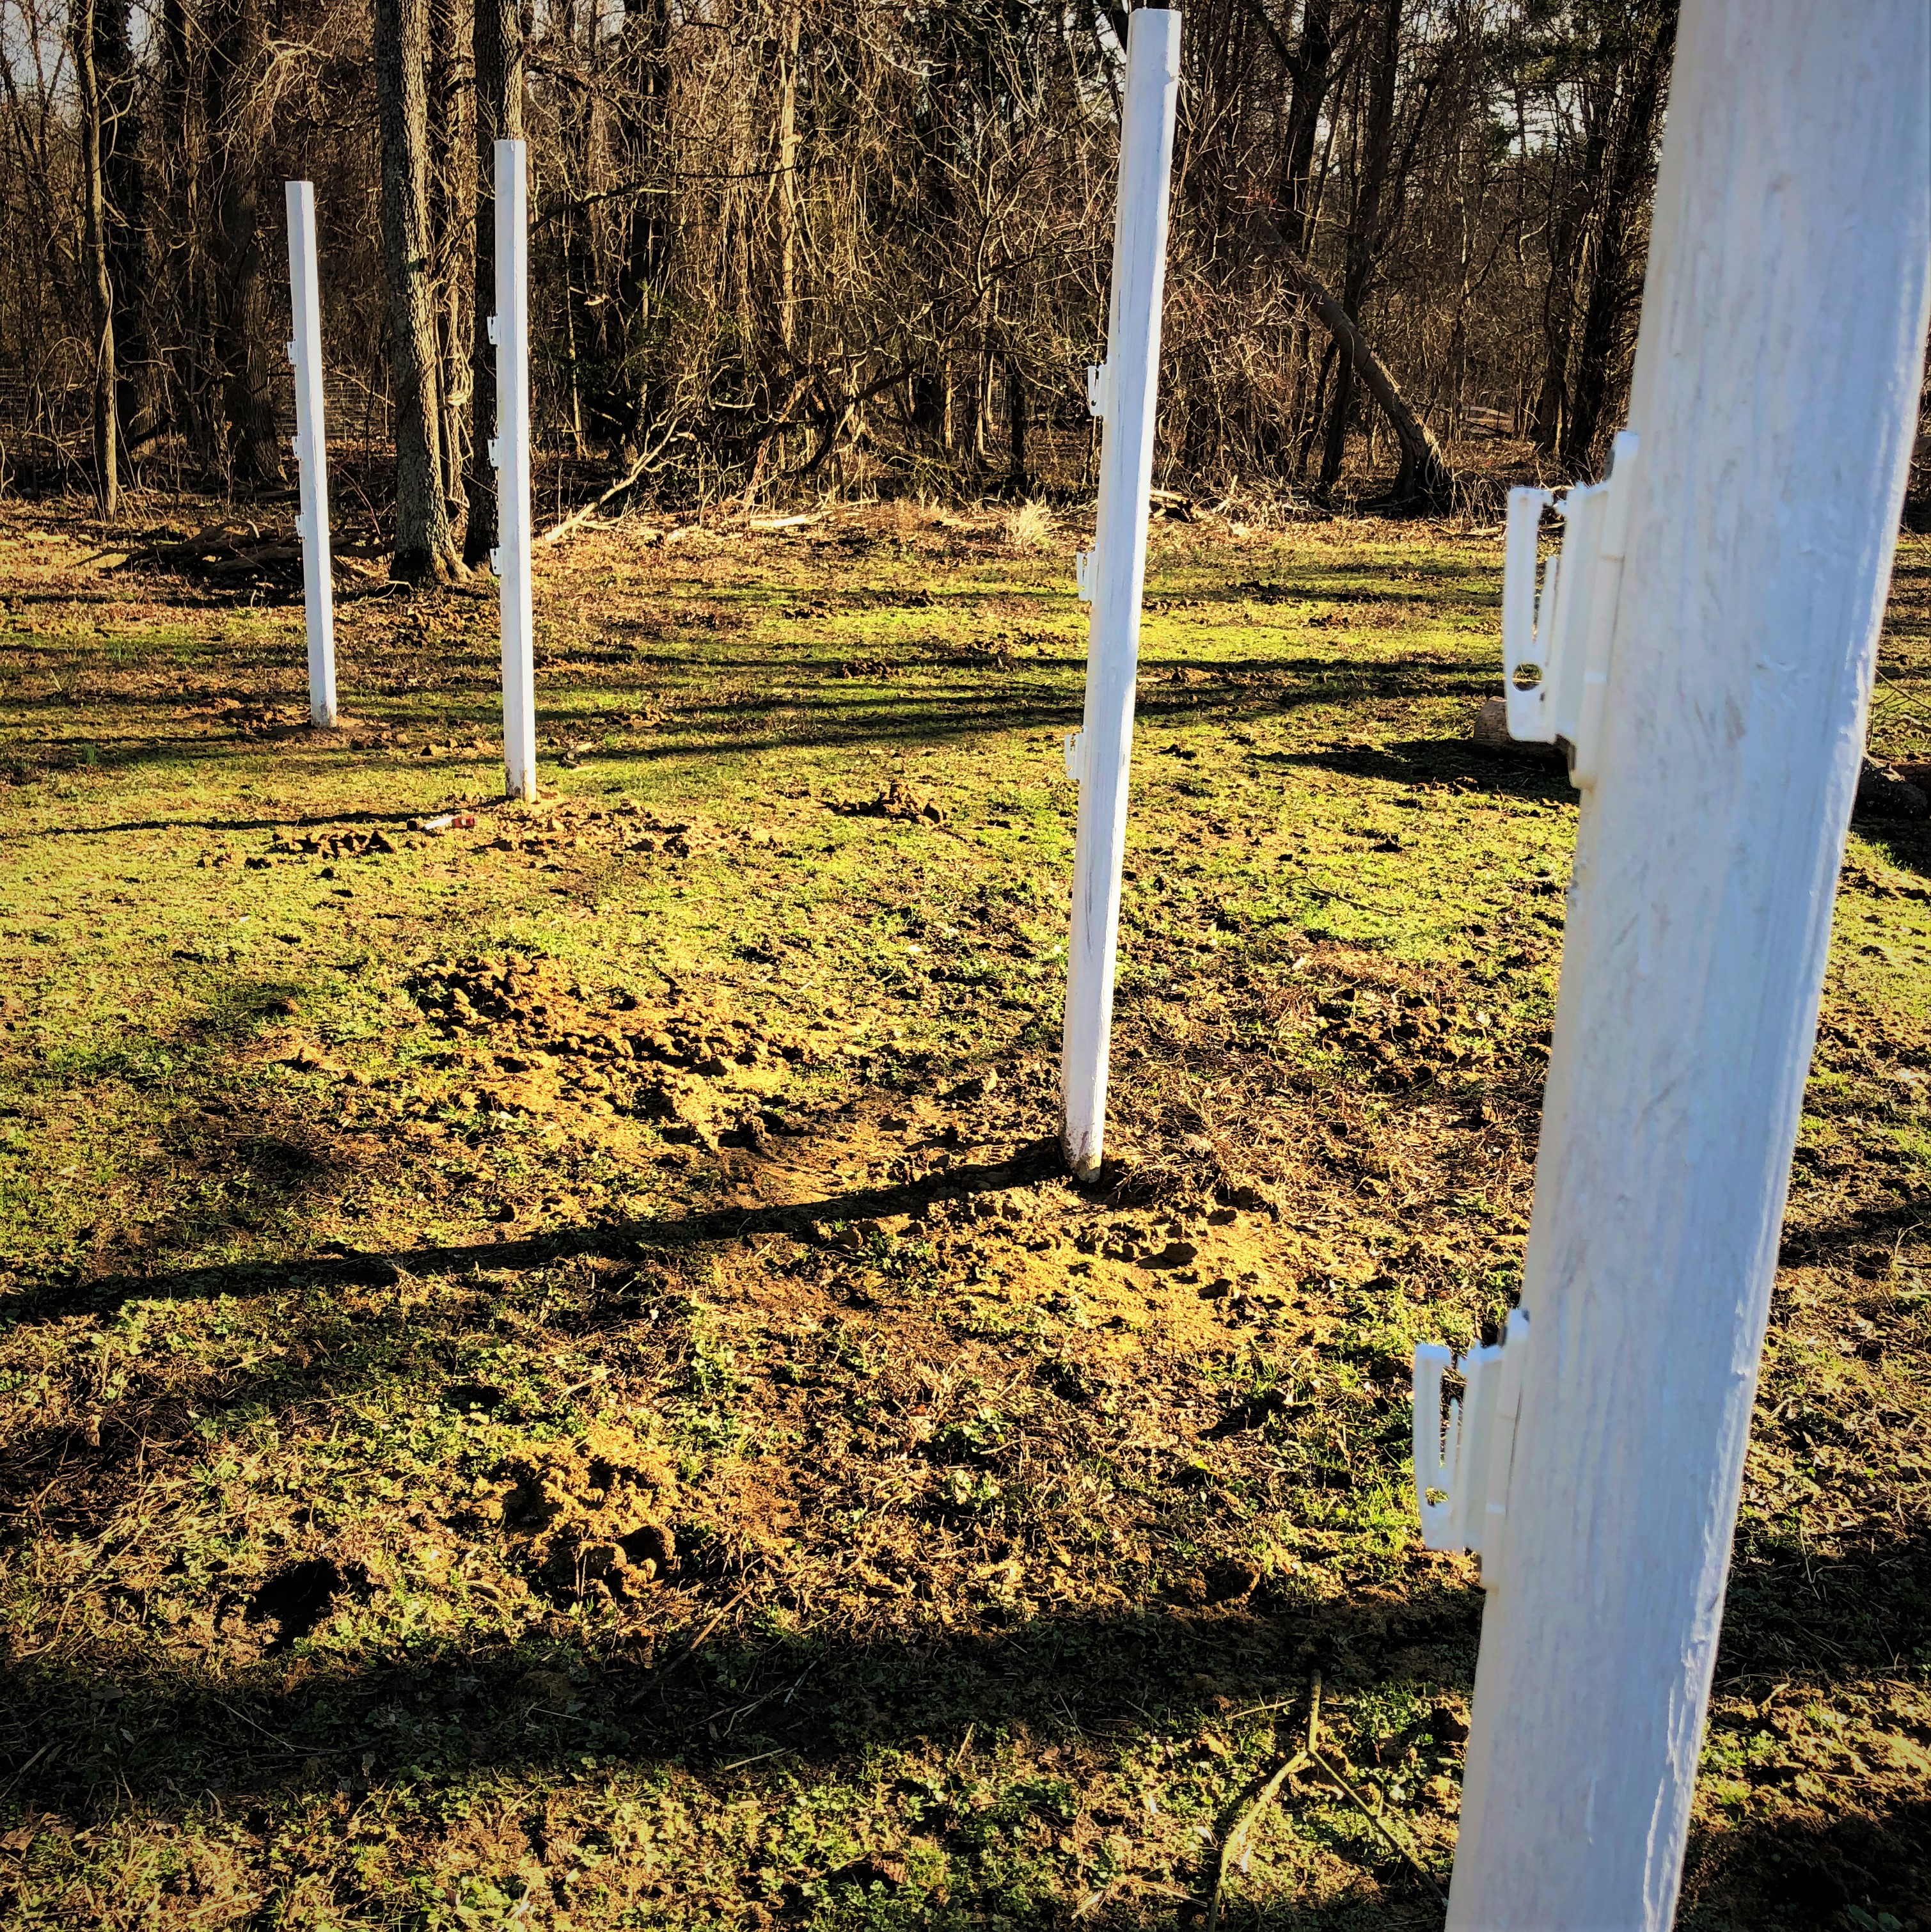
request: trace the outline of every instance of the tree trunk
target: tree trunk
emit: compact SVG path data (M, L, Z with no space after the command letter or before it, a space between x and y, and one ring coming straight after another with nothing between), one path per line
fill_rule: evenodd
M1009 353L1006 359L1006 384L1009 438L1009 482L1015 489L1023 493L1028 483L1027 436L1030 408L1030 400L1025 378L1016 358Z
M106 203L102 166L102 103L95 56L97 0L79 0L73 28L82 118L85 247L95 343L91 380L94 458L97 501L103 519L111 523L118 515L119 460L116 430L117 400L112 291L108 265Z
M1657 140L1674 50L1678 14L1677 0L1650 0L1643 10L1645 30L1630 56L1609 139L1609 158L1598 218L1595 261L1577 353L1573 397L1561 438L1563 460L1575 474L1592 470L1628 314L1640 287L1633 288L1629 262L1638 238L1638 214L1652 176Z
M1426 424L1412 409L1349 314L1299 254L1288 248L1275 222L1264 212L1256 212L1249 221L1249 246L1275 260L1294 283L1333 338L1341 367L1354 368L1385 415L1402 451L1402 461L1392 497L1402 503L1438 503L1448 498L1453 480L1438 444Z
M635 464L648 447L652 418L652 382L658 370L652 338L658 292L664 271L670 231L665 196L646 192L630 212L619 287L628 360L628 422L622 452L627 464ZM655 185L669 141L670 23L668 0L627 0L622 52L633 103L623 128L624 145L634 178Z
M94 0L96 84L101 105L101 170L106 228L106 250L112 295L115 362L117 428L121 458L124 466L151 444L161 428L153 377L151 338L146 320L152 285L146 269L148 225L136 75L132 44L129 0Z
M215 387L210 303L205 292L208 277L208 239L211 227L206 202L211 173L205 120L206 46L198 22L190 19L187 0L163 0L160 20L162 116L166 140L172 156L164 220L168 230L181 238L171 281L175 305L170 328L184 346L166 382L170 401L196 466L205 471L215 467L220 440L211 400Z
M516 0L475 0L473 34L475 91L474 123L477 170L471 356L471 436L465 478L467 508L463 558L472 568L483 566L497 539L496 476L487 459L488 442L496 434L495 348L488 338L488 322L495 309L494 203L494 142L523 138L523 50Z
M787 355L793 350L796 330L798 187L796 175L799 150L796 111L802 0L791 0L785 7L781 28L777 142L779 305L779 336Z
M381 159L381 228L390 317L391 376L394 416L397 529L391 576L407 583L442 580L460 572L442 485L435 322L428 222L427 64L429 0L375 0L374 60Z
M1363 177L1349 225L1341 306L1350 320L1358 318L1374 265L1378 238L1380 203L1392 154L1402 0L1383 0L1369 86ZM1320 478L1324 485L1332 485L1339 477L1352 400L1353 364L1350 341L1336 335L1339 350Z
M246 482L280 483L283 470L269 358L271 334L259 220L259 156L253 92L266 48L261 0L224 0L211 37L208 65L208 128L225 146L220 155L215 268L208 291L227 422L229 456L236 474Z
M1281 232L1286 244L1297 255L1305 255L1312 211L1311 188L1313 160L1321 113L1327 99L1333 50L1332 0L1307 0L1300 36L1292 68L1292 88L1285 127L1280 178Z
M452 514L464 494L463 406L466 400L468 357L463 313L469 278L465 261L469 152L465 118L474 110L472 92L459 85L459 9L456 0L432 0L429 76L430 96L439 106L433 124L430 202L433 247L440 448L443 494Z

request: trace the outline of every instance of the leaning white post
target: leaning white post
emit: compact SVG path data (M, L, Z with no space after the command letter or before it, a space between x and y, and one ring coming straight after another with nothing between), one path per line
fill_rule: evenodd
M1087 373L1090 404L1105 422L1094 552L1078 559L1080 590L1092 603L1083 730L1066 744L1067 769L1080 785L1062 1067L1064 1154L1074 1174L1090 1178L1102 1162L1141 596L1145 569L1181 19L1179 11L1144 8L1130 14L1106 364Z
M325 434L313 191L310 182L285 183L293 336L287 352L295 372L296 433L292 442L299 471L299 536L302 544L311 724L333 728L337 721Z
M1458 1456L1440 1457L1425 1399L1417 1427L1420 1482L1443 1489L1480 1474L1492 1544L1506 1521L1507 1552L1487 1598L1448 1925L1492 1932L1593 1928L1660 1932L1673 1921L1782 1220L1915 422L1931 264L1931 13L1921 0L1684 0L1630 406L1633 482L1600 722L1584 796L1522 1299L1501 1354L1516 1370L1470 1386Z
M499 574L506 794L532 801L537 796L533 669L533 614L531 570L529 394L527 346L527 197L525 142L499 140L494 148L496 308L489 331L496 350L496 434L489 452L499 473L498 546L490 559Z

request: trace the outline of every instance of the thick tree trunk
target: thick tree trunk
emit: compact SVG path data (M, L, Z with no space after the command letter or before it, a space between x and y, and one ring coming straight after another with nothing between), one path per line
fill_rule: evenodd
M391 326L390 352L396 464L397 530L391 575L398 580L418 583L443 580L460 572L442 490L434 304L428 214L427 66L429 0L375 0L374 56L381 158L381 226Z
M1359 317L1375 262L1379 235L1381 198L1387 178L1392 154L1402 0L1382 0L1370 78L1363 178L1349 225L1341 305L1349 319ZM1320 481L1330 486L1339 478L1351 405L1354 366L1349 342L1336 335L1339 353L1323 454Z
M210 38L207 125L220 143L214 271L207 290L228 430L229 454L236 475L247 482L280 483L284 476L270 364L271 335L259 225L259 152L253 94L266 47L261 0L223 0Z
M463 557L473 568L485 563L497 538L496 476L487 460L487 442L496 434L495 350L487 338L488 322L495 307L494 197L494 142L523 138L523 51L516 0L474 0L473 44L475 78L475 128L476 182L471 367L471 434L465 478L467 508Z
M103 520L112 522L118 513L119 460L117 434L117 396L112 290L109 268L106 234L107 215L102 166L102 101L95 56L97 0L79 0L73 28L82 119L84 240L95 345L91 376L94 462L97 500Z
M190 17L187 0L163 0L160 18L162 118L166 144L172 153L164 225L181 243L163 259L172 258L174 310L169 327L184 346L166 380L167 407L175 413L197 466L207 472L217 466L221 440L214 398L217 387L211 306L207 292L210 266L208 244L213 224L207 208L211 173L205 127L207 50L200 23Z
M796 170L799 151L796 108L802 0L793 0L785 8L781 29L777 137L779 330L781 340L787 353L793 350L796 326L799 206Z
M1597 224L1596 256L1577 354L1573 394L1560 443L1564 461L1577 475L1594 468L1615 369L1636 290L1629 268L1639 236L1638 217L1651 177L1675 40L1678 0L1648 0L1643 24L1647 31L1630 56L1609 138L1610 154Z
M1384 412L1402 450L1401 466L1392 493L1394 500L1405 503L1437 503L1447 499L1453 479L1435 438L1405 398L1350 314L1297 252L1288 248L1274 220L1258 211L1250 219L1248 232L1249 248L1275 261L1294 282L1333 338L1341 366L1354 369Z
M1024 491L1028 482L1027 436L1030 412L1030 399L1025 378L1017 358L1009 353L1006 359L1006 385L1009 443L1009 482L1016 490Z
M648 446L652 416L651 342L670 232L664 195L646 192L630 211L619 284L622 323L627 355L625 424L622 454L627 465L634 465ZM621 129L623 148L634 179L654 183L669 140L670 18L667 0L627 0L622 59L632 101Z

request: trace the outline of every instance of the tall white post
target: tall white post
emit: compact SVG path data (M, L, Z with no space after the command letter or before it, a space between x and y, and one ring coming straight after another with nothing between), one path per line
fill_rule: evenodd
M302 544L311 724L333 728L338 718L332 608L332 578L328 500L326 450L313 190L308 181L285 183L293 338L288 345L288 356L294 368L297 429L293 443L299 478L299 534Z
M1089 1178L1102 1164L1141 608L1146 558L1181 21L1179 11L1144 8L1130 14L1106 364L1088 373L1090 401L1104 424L1095 550L1078 560L1081 591L1092 602L1083 730L1067 742L1068 768L1080 786L1062 1066L1064 1153L1073 1173Z
M1506 1501L1507 1556L1486 1602L1449 1926L1488 1932L1660 1931L1672 1923L1783 1214L1914 425L1931 262L1931 10L1919 0L1684 0L1630 407L1638 454L1594 783L1584 797L1522 1294L1527 1335Z
M534 800L537 796L534 688L527 280L527 194L525 142L499 140L494 146L496 311L489 326L496 352L497 430L490 450L499 476L498 545L491 558L499 574L506 793L510 796Z

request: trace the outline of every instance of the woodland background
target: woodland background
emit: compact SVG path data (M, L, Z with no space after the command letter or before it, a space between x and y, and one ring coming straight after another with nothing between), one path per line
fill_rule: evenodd
M284 178L316 184L332 439L367 459L338 458L337 484L382 524L398 576L445 576L490 544L493 479L481 457L492 420L490 142L505 131L530 143L535 415L541 451L578 494L768 503L830 490L949 495L1072 492L1093 475L1082 370L1102 349L1125 10L1087 0L865 0L814 10L787 0L0 0L0 481L94 491L108 514L129 482L258 494L291 482ZM1564 474L1594 472L1624 406L1675 22L1675 0L1205 0L1187 8L1166 314L1159 482L1183 490L1323 502L1337 490L1440 508L1457 496L1457 452L1481 438L1515 438Z

